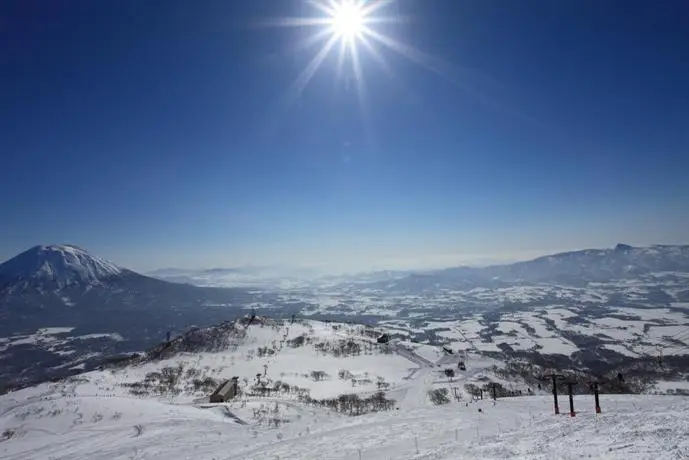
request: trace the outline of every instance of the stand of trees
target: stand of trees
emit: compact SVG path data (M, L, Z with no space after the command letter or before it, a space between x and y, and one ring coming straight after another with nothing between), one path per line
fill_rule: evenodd
M387 399L385 393L381 391L375 393L367 398L362 398L356 394L342 394L336 398L324 399L313 399L308 396L301 401L317 406L328 408L337 412L346 414L352 416L362 415L367 413L384 411L393 409L395 406L395 400Z

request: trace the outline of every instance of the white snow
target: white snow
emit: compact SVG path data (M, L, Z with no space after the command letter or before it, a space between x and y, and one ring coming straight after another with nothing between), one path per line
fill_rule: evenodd
M647 309L624 307L620 307L613 309L623 315L636 316L645 321L672 321L681 323L685 322L689 323L689 318L681 313L675 312L666 308L655 308Z
M689 380L675 380L673 381L658 381L655 385L655 389L664 392L672 391L681 390L689 392Z
M438 460L488 458L597 458L615 459L652 458L656 460L683 458L689 451L689 398L670 396L601 395L602 414L594 414L592 395L575 396L576 418L566 413L566 400L560 402L564 415L552 415L552 399L545 395L475 401L466 393L464 385L492 380L513 391L526 389L525 383L494 375L501 362L470 351L448 356L436 347L392 340L389 354L384 354L363 326L305 321L295 323L271 322L246 328L235 325L235 334L226 351L178 354L170 358L125 368L85 373L58 383L44 384L0 396L0 458L8 460L49 459L99 460L152 459L257 459L282 460L433 459ZM209 390L194 391L187 386L195 378L213 377L219 381L234 376L252 381L258 372L265 379L277 380L308 389L315 398L335 397L345 393L357 393L363 398L377 391L376 381L381 378L389 385L387 394L399 409L351 417L301 400L291 394L278 393L252 397L248 391L229 403L208 404ZM181 367L180 380L173 392L133 394L128 384L142 381L151 373ZM362 353L338 357L325 353L320 344L334 344L341 340L359 343ZM432 406L427 391L446 388L461 397L444 406ZM661 382L654 391L688 388L687 382ZM287 343L303 334L310 340L295 348ZM317 381L308 374L315 370L325 371L330 377ZM457 371L457 359L466 360L467 371ZM275 353L258 356L257 347L273 349ZM442 370L454 367L456 376L449 380ZM352 374L341 380L337 374L343 369ZM553 343L552 348L568 351L566 345Z
M68 333L75 329L75 327L47 327L49 328L44 328L38 329L37 334L49 335L58 334L63 334Z
M60 288L79 283L87 284L101 281L109 277L116 276L122 273L123 269L112 263L89 253L81 248L70 245L51 245L47 246L37 246L26 251L5 262L0 265L0 275L16 280L15 287L32 282L54 282ZM62 299L66 305L70 305L72 301L66 297Z
M246 421L261 405L253 404L241 409L173 404L160 401L112 396L79 394L70 388L54 385L39 387L23 394L7 395L0 400L0 429L5 440L0 443L0 454L5 460L65 458L80 460L171 459L279 459L283 460L358 459L428 459L447 460L485 458L576 458L617 459L652 458L657 460L684 458L689 450L689 398L669 396L601 396L602 414L595 415L591 396L575 396L577 417L552 415L552 400L546 396L499 399L496 405L487 400L465 404L455 403L441 407L417 406L412 409L349 417L307 407L266 402L264 408L290 420L276 428Z
M61 298L66 306L75 306L75 304L69 297L65 296L61 296Z
M77 340L81 341L85 340L106 339L114 341L122 341L125 339L118 333L96 333L73 336L67 335L76 328L74 327L49 327L36 330L34 334L21 334L8 337L0 338L0 351L5 351L12 347L26 345L39 346L48 351L61 355L71 354L75 352L74 350L59 350L58 347L68 347L72 342Z
M106 338L115 341L122 341L125 339L118 333L91 333L93 334L88 334L77 336L71 337L72 340L88 340Z
M671 305L676 308L683 308L689 310L689 302L671 302Z
M619 344L606 344L601 347L603 348L611 350L623 355L633 357L637 357L640 355L631 350L627 346Z

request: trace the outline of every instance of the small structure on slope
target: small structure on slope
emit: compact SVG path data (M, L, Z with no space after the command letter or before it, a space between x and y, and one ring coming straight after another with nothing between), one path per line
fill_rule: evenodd
M234 376L232 379L224 381L210 396L209 401L211 403L217 403L226 402L234 398L239 392L238 381L238 377Z
M390 336L386 333L384 333L377 338L377 343L381 344L388 343L390 339Z

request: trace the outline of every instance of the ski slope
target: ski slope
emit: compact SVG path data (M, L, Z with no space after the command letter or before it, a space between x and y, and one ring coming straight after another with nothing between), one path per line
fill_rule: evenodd
M173 340L173 346L196 344L201 337L220 337L223 348L215 351L181 352L156 360L139 363L124 368L90 372L56 383L48 383L0 396L0 458L9 460L232 459L356 460L361 459L588 458L634 458L677 459L689 454L689 398L674 396L601 396L602 414L594 414L592 395L576 396L577 417L552 414L552 398L544 393L526 397L474 401L462 390L464 383L480 383L490 379L516 390L520 382L502 380L492 373L499 361L468 353L462 357L468 368L449 381L442 370L455 366L458 358L428 346L399 341L380 348L361 326L304 321L293 324L263 319L249 326L234 323L206 334L198 333ZM255 380L290 384L314 398L334 398L351 392L365 398L381 390L377 382L384 382L385 396L395 401L391 410L349 416L289 392L252 393ZM242 395L229 403L208 404L209 388L194 388L193 379L226 379L236 375L241 379ZM434 407L428 396L429 389L457 388L462 399ZM175 378L162 391L140 386L156 375L167 372ZM333 355L331 347L352 341L360 345L360 352ZM301 346L289 345L300 336L307 338ZM312 371L322 371L326 376L314 380ZM341 370L349 372L343 379L338 376ZM560 404L563 411L567 406L565 397Z
M276 428L239 423L236 419L224 415L218 407L205 408L122 398L87 397L63 398L44 395L38 399L8 408L3 405L0 427L16 426L14 436L0 443L0 456L6 460L33 459L117 460L132 459L304 459L424 459L523 458L670 459L685 458L689 453L689 399L675 396L603 396L604 413L595 415L590 398L578 397L581 411L575 418L564 415L556 416L551 413L552 401L544 396L501 399L494 405L486 400L464 406L457 403L441 407L427 407L350 417L303 408L291 422ZM56 415L49 415L51 411L62 411Z

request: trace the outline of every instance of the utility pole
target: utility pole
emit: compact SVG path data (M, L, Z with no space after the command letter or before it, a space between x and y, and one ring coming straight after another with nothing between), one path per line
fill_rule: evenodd
M570 412L570 416L573 417L576 415L574 408L573 391L573 386L577 383L573 381L568 381L566 382L568 389L569 400Z
M563 379L566 377L563 375L554 373L544 376L551 379L552 383L552 389L554 404L554 412L557 416L560 412L559 411L558 397L557 388L557 379Z
M601 410L599 400L599 392L598 383L597 381L592 383L593 390L594 394L595 406L595 410L596 414L600 414Z
M497 400L497 386L496 384L492 384L492 396L494 401Z

